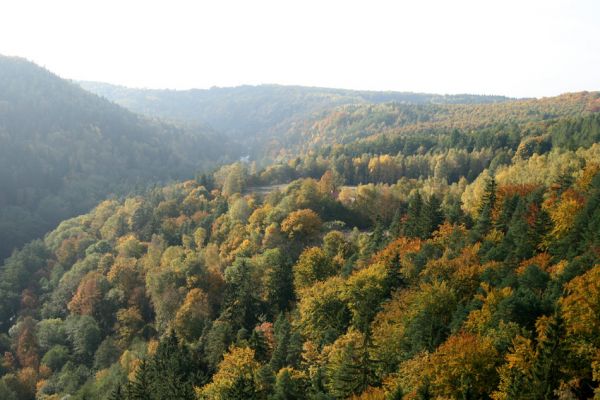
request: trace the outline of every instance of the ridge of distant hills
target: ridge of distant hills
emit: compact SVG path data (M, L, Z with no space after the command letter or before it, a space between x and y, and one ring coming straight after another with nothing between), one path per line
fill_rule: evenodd
M470 95L443 95L405 92L379 92L294 86L268 85L186 90L137 89L97 82L77 82L86 89L138 113L184 123L204 124L226 134L256 160L266 162L283 157L290 157L327 146L353 143L359 141L373 141L385 134L390 138L435 132L445 132L456 129L465 131L510 125L519 129L529 129L550 123L564 117L575 117L589 114L600 107L600 100L597 92L566 93L558 96L536 99L514 99L502 96Z
M169 120L206 124L239 140L256 152L260 152L261 146L272 137L277 137L307 119L315 118L340 106L351 105L388 103L411 104L472 104L505 102L511 99L501 96L486 96L462 94L458 95L445 95L387 91L383 92L296 86L270 85L227 87L222 88L179 90L157 89L138 89L98 82L83 81L79 83L83 88L106 98L137 113Z

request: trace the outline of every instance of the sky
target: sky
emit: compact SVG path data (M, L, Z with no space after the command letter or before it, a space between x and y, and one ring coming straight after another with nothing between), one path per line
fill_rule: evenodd
M268 83L373 90L388 90L451 94L461 93L506 95L513 97L539 97L584 90L600 90L600 1L596 0L416 0L412 1L264 0L201 0L137 1L133 0L67 1L0 0L0 54L24 57L67 79L101 81L132 87L181 89Z

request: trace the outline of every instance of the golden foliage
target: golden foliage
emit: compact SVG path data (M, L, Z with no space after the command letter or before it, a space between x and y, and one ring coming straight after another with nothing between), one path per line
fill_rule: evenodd
M309 209L301 209L303 210L298 210L291 213L282 221L281 228L282 232L286 233L291 238L308 239L312 238L319 233L322 223L320 217L313 211Z
M294 267L294 288L298 291L310 286L316 282L323 281L337 273L339 269L339 266L335 264L326 252L319 247L312 247L304 250L301 254L298 261Z
M477 398L483 398L489 390L497 385L497 379L496 368L500 361L500 357L491 340L486 338L464 332L452 336L431 355L426 373L430 376L431 382L435 392L438 396L450 398L462 398L468 393Z
M550 272L552 268L551 264L552 256L546 252L542 252L537 254L533 257L527 260L522 261L519 265L516 270L517 274L521 275L525 272L528 267L533 265L538 267L542 270L546 272Z
M188 340L193 340L199 337L210 315L210 306L207 294L200 289L194 288L188 292L181 306L175 315L174 324L175 331L182 337Z
M464 326L467 331L480 334L485 334L489 329L493 327L493 317L500 303L505 299L512 295L512 288L508 287L500 288L495 288L486 283L482 283L481 286L485 294L477 294L475 298L483 303L481 309L471 311L468 316Z
M566 290L567 294L560 301L568 333L589 338L596 346L600 347L600 265L597 265L584 274L575 278L566 285Z
M553 223L552 231L549 233L550 237L556 240L562 239L569 231L572 228L575 217L584 204L584 200L582 196L573 190L569 189L562 193L559 201L551 203L545 202L546 209Z
M247 347L230 347L229 351L225 354L223 359L219 365L218 370L213 377L212 382L200 388L195 388L198 399L215 400L229 400L226 396L228 390L234 386L238 381L242 380L245 382L255 382L255 374L257 373L259 366L258 362L254 358L254 350Z
M454 289L461 298L470 298L475 292L479 286L480 276L484 269L484 267L481 263L478 255L480 247L480 243L464 248L459 256L451 259L445 257L429 261L423 270L420 274L422 281L445 281Z

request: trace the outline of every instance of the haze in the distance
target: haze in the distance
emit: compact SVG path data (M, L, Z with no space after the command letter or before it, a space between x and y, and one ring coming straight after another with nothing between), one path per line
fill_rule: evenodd
M0 54L25 57L68 79L102 81L134 87L187 89L269 83L361 89L450 93L498 94L518 97L549 96L571 91L600 90L600 2L547 0L473 1L242 1L195 2L187 1L49 1L4 2L0 14Z

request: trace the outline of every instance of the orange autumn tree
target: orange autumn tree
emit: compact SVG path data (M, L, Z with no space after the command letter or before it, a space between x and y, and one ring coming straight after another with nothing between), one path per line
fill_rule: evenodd
M99 310L99 306L107 287L107 282L105 277L96 271L90 271L81 281L76 292L71 300L68 304L68 309L73 313L81 315L95 315Z

